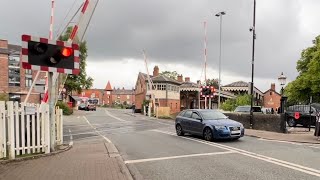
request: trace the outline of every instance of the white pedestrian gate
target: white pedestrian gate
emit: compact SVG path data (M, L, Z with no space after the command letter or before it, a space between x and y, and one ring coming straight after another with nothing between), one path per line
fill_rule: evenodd
M16 155L17 156L28 154L45 153L50 153L50 135L49 106L46 104L38 105L40 104L26 104L15 102L9 101L6 103L0 100L0 159L3 158L15 159ZM63 143L63 129L62 131L63 123L63 117L61 109L56 109L56 128L57 132L56 139L58 145Z

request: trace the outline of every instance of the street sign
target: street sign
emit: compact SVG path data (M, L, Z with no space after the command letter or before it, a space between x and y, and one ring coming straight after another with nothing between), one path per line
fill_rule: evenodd
M35 115L36 113L36 108L35 107L25 106L25 115Z
M34 37L29 35L22 35L22 58L21 56L22 67L25 69L39 70L44 71L61 73L68 74L76 74L76 75L80 73L79 56L79 46L76 44L71 44L67 42L61 41L57 41L49 40L45 38Z

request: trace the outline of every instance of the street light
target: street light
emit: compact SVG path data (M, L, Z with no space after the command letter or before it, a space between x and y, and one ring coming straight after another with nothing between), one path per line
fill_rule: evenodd
M250 89L251 93L251 100L250 117L250 128L254 127L253 126L253 106L254 96L253 92L254 86L254 68L255 50L255 43L256 35L255 31L256 17L256 0L254 0L253 17L253 26L249 29L252 34L252 59L251 66L252 64L251 73L251 85Z
M218 99L218 110L220 107L220 103L221 99L220 101L221 87L221 46L222 40L221 42L222 36L222 16L226 14L224 11L222 11L218 13L215 16L220 18L220 43L219 58L219 79L218 84L219 88Z
M280 76L278 78L281 88L281 95L283 95L284 90L284 86L286 83L286 78L288 77L284 76L283 71Z
M283 95L284 93L284 87L286 83L286 78L288 77L284 76L283 71L280 76L278 78L281 88L281 92L280 107L280 111L278 112L282 113L284 112L285 102L287 98Z

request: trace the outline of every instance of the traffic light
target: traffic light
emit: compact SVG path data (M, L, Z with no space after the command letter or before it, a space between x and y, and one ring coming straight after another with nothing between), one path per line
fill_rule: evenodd
M55 72L70 74L79 74L79 50L78 45L74 44L68 44L67 42L59 41L50 41L46 39L42 38L33 38L27 35L23 35L22 38L23 43L22 52L22 64L23 68L27 69L31 69L44 71Z
M211 91L210 88L203 88L202 91L202 95L206 95L207 97L207 95L211 95Z

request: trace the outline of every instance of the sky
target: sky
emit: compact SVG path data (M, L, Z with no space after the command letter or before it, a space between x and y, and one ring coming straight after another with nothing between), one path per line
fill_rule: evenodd
M151 74L155 65L159 66L160 71L176 71L184 77L190 77L191 81L204 80L204 21L207 21L207 78L218 78L219 50L220 19L214 15L222 10L227 13L222 17L221 56L221 81L222 85L242 80L247 82L251 81L252 41L252 33L248 30L252 27L253 13L253 0L157 0L100 0L84 38L88 43L87 74L94 79L94 88L104 88L109 80L113 87L120 88L124 87L129 89L134 88L139 72L146 72L142 51L146 51L148 63L148 69ZM271 83L275 83L279 90L278 76L283 72L288 82L294 80L298 74L296 70L296 63L300 56L302 50L312 45L312 41L320 32L319 15L320 1L316 0L257 0L256 18L255 65L254 82L256 87L263 91L269 90ZM1 18L0 39L6 39L11 44L21 44L21 34L30 34L34 36L48 37L49 31L51 0L1 0L0 13ZM71 17L84 0L55 0L54 35L58 35Z

